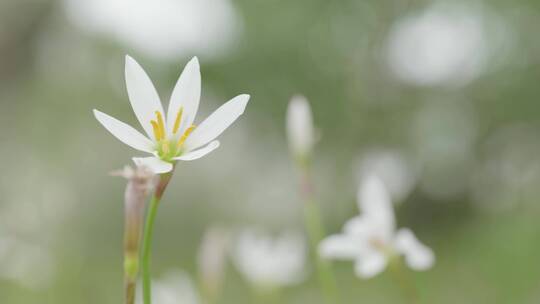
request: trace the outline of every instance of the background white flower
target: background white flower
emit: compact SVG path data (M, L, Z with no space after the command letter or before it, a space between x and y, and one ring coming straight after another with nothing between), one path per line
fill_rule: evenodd
M456 85L467 84L480 74L488 54L486 36L486 31L482 15L476 12L469 7L461 7L451 2L443 4L434 4L425 11L399 19L392 27L388 38L387 55L388 62L392 72L401 80L410 84L424 86L445 84Z
M159 279L154 281L152 285L152 302L158 304L196 304L200 303L198 294L189 276L185 273L181 271L173 271L166 274ZM142 295L142 291L139 287L136 304L143 304Z
M219 146L219 141L213 140L233 123L244 111L250 96L245 94L237 96L226 103L216 110L198 126L193 125L199 105L201 90L201 79L198 59L194 57L186 66L180 76L172 92L166 117L158 94L152 82L141 66L132 57L126 56L126 65L125 70L126 84L130 102L137 117L148 137L146 137L130 126L98 110L94 110L95 117L105 128L121 141L138 150L153 154L153 157L137 158L132 159L138 165L145 165L156 173L164 173L172 170L174 163L179 160L188 161L197 159L211 152Z
M324 257L338 259L348 259L355 260L355 273L362 278L370 278L384 270L390 259L401 255L405 257L406 264L411 268L418 271L430 269L434 262L435 258L431 249L419 242L410 229L402 228L396 231L396 226L393 206L389 196L382 182L378 178L371 176L362 183L358 193L358 203L362 214L353 218L346 223L342 233L330 236L321 242L319 249L320 254Z
M305 277L305 267L307 251L305 240L299 233L289 232L273 237L254 230L245 230L239 234L232 252L232 260L239 272L249 281L256 286L269 288L296 284L301 282Z
M64 5L70 21L82 29L92 33L110 38L155 59L168 60L184 57L194 53L200 54L206 58L217 57L226 53L242 33L242 21L233 3L229 0L168 0L146 1L114 0L95 0L91 1L77 0L65 0Z

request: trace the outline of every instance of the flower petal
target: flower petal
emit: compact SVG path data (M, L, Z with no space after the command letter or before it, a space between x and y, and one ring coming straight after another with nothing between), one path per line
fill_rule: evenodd
M213 151L214 150L219 147L220 143L216 140L217 141L212 141L211 143L204 147L200 149L191 151L179 156L172 159L176 160L189 161L198 159Z
M347 221L343 227L343 231L347 234L356 235L354 236L367 238L372 237L377 228L374 224L372 219L363 215L357 216Z
M193 57L186 65L177 82L172 92L169 104L167 116L169 134L172 134L176 118L181 107L183 110L180 128L178 134L183 134L185 129L192 125L199 106L201 91L201 79L199 63L197 57Z
M242 94L230 100L215 111L197 127L187 139L185 143L186 150L192 150L202 146L216 138L218 136L238 118L244 111L249 100L250 96L246 94Z
M156 118L155 112L158 111L163 115L164 112L160 100L159 96L151 80L140 65L130 56L126 55L125 70L126 85L129 99L135 114L140 123L150 138L154 139L153 129L150 121Z
M402 228L397 232L395 240L395 244L396 250L403 254L406 262L411 269L419 271L426 270L432 267L435 260L435 256L432 250L428 247L423 244L416 238L414 234L411 230L406 228Z
M395 219L393 206L388 192L384 185L380 179L372 175L368 177L360 186L358 192L358 202L363 216L371 219L375 228L382 237L386 240L390 240L395 230Z
M385 256L377 251L372 250L368 252L370 253L365 254L355 261L355 271L356 275L362 278L366 279L371 278L378 274L384 270L387 264L387 260Z
M366 243L361 240L356 239L354 236L350 235L340 234L332 235L326 238L320 242L318 248L319 254L323 257L327 258L340 259L356 259L365 249Z
M106 114L94 109L93 111L94 115L99 122L113 135L119 140L135 149L145 152L152 153L154 145L152 141L147 138L135 129L127 124L120 121Z
M134 157L133 159L134 163L138 166L144 166L151 170L153 173L158 174L166 173L172 170L174 166L170 163L164 161L156 157L148 157L140 158Z

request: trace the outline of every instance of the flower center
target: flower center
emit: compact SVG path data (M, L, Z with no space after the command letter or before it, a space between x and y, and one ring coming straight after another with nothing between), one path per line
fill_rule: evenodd
M195 128L193 124L187 128L185 130L181 136L177 136L182 120L183 108L180 108L176 116L173 128L173 132L171 136L167 136L164 120L161 112L155 110L156 119L150 121L152 126L156 144L156 149L159 157L163 160L171 162L173 158L182 154L183 152L183 144Z

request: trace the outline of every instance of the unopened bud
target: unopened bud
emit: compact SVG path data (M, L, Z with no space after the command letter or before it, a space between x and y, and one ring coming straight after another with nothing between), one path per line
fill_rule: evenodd
M287 111L286 125L289 144L291 151L296 158L305 158L310 156L314 143L314 129L311 108L307 99L302 96L294 96L290 102Z
M145 204L148 194L155 184L155 176L151 171L144 167L138 167L134 169L126 165L122 170L111 172L111 175L125 177L128 181L125 192L124 199L125 224L124 229L124 273L125 281L126 303L134 303L135 291L135 286L139 269L139 250L144 222L144 216Z

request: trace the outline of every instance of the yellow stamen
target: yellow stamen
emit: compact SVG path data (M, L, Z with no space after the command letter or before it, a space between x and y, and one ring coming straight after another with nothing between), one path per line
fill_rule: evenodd
M186 129L186 130L179 140L177 145L179 149L183 144L192 131L195 129L196 125L191 125L190 127Z
M173 134L175 134L177 133L180 126L182 114L183 114L183 107L181 107L177 114L173 130Z
M156 140L157 141L161 140L161 133L159 129L158 123L156 121L152 120L151 123L153 130L154 136Z
M160 112L159 111L155 111L157 119L157 121L160 131L162 140L164 137L165 139L165 128L163 118Z

